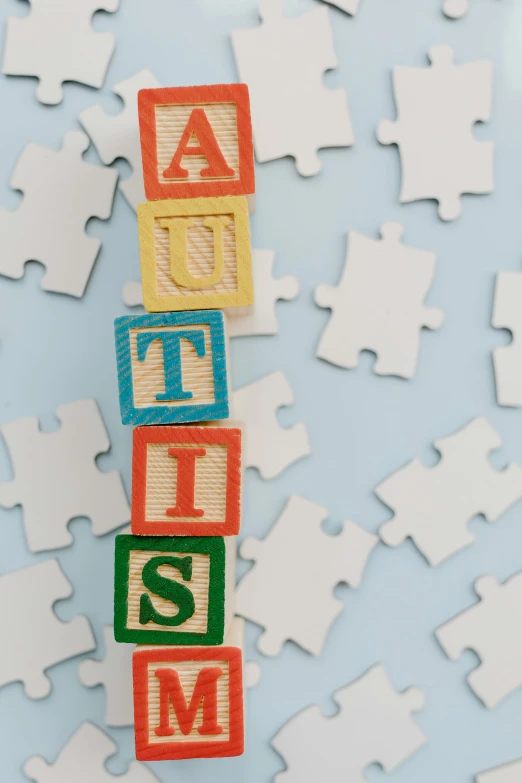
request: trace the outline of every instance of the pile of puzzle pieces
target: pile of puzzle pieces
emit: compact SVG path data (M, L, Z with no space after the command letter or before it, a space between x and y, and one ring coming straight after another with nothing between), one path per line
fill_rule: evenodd
M242 84L191 87L141 89L137 97L146 202L137 206L143 293L146 314L116 318L115 335L122 423L137 425L133 431L131 533L116 537L115 570L114 633L117 642L137 643L132 662L136 756L140 761L242 755L244 751L242 621L233 617L236 537L241 523L242 463L242 426L227 422L230 396L224 307L252 307L254 297L250 242L248 198L254 194L253 146L248 88Z

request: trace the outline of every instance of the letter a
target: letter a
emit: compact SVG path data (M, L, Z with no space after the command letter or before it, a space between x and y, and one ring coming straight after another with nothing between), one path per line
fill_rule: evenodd
M205 178L221 179L233 177L235 173L227 164L205 112L203 108L194 108L182 135L171 163L168 168L163 171L163 176L167 179L187 179L190 171L181 167L182 156L205 156L209 167L200 169L200 177ZM190 144L193 135L197 138L198 145Z
M174 448L168 448L168 455L177 458L177 473L176 506L173 508L167 508L165 512L167 516L178 517L200 517L204 515L204 509L198 509L194 508L195 494L196 464L196 458L202 456L206 456L206 449L189 447L187 448Z
M190 702L188 707L177 670L159 667L155 671L155 675L159 680L160 684L159 703L160 714L159 725L154 729L156 736L172 736L176 730L170 724L170 703L174 709L181 733L186 736L191 733L201 701L203 708L202 722L197 730L200 735L213 735L222 734L223 728L217 721L217 681L224 671L218 666L204 667L199 671Z

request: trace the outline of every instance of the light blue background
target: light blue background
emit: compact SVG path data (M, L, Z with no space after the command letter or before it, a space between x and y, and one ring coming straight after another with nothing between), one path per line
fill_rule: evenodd
M255 470L247 471L242 535L265 536L292 492L329 507L332 531L347 517L374 531L391 514L371 493L382 479L416 455L430 463L437 461L429 443L460 428L476 415L486 415L505 440L505 448L492 459L499 468L510 460L522 461L522 414L496 405L490 350L510 337L490 327L495 272L522 268L522 4L513 0L471 0L471 13L459 22L444 18L440 0L361 0L356 19L330 8L339 68L326 76L326 85L346 88L355 132L355 147L321 152L322 172L312 179L299 178L291 158L257 166L257 212L251 222L254 247L275 249L277 274L296 274L302 286L298 301L279 305L280 336L232 341L233 382L236 387L283 368L295 392L295 406L281 413L281 422L306 421L313 453L272 481L263 482ZM259 628L247 626L247 658L261 660L263 681L248 696L247 752L239 759L155 764L154 769L162 781L249 783L269 781L284 764L268 743L289 717L312 702L334 712L331 694L380 660L399 690L415 684L426 693L426 707L417 719L430 742L392 776L372 767L368 780L408 783L471 782L476 772L522 755L522 691L489 712L466 686L465 676L478 662L471 652L454 664L445 657L432 635L439 625L474 602L473 580L488 572L503 580L522 567L521 504L494 525L474 521L475 543L437 569L430 568L410 543L392 550L380 544L370 560L361 589L336 588L346 607L329 632L323 655L316 659L289 643L279 657L265 660L254 649ZM22 281L0 280L0 332L1 422L28 415L40 416L45 430L58 426L52 412L61 404L90 396L98 401L112 441L112 451L98 460L102 469L121 468L130 491L131 429L120 424L112 330L113 318L127 311L120 300L123 282L139 277L136 218L119 192L109 221L91 221L87 231L104 242L83 300L40 291L41 267L29 263ZM83 109L99 102L111 113L120 109L110 87L147 66L165 86L236 81L229 32L257 24L256 0L123 0L119 13L95 17L94 28L115 33L117 45L103 92L68 83L62 105L44 108L34 98L35 80L0 76L2 139L0 159L1 203L15 209L21 198L8 185L17 158L29 140L57 149ZM494 195L463 198L463 217L448 225L438 221L434 202L399 205L399 160L396 148L379 146L374 135L379 120L395 117L390 70L396 65L422 66L433 43L450 43L458 63L487 57L494 60L493 118L475 134L496 141ZM313 305L313 290L319 282L337 283L344 262L347 230L353 229L375 238L382 223L391 219L405 224L405 242L437 253L436 278L427 302L444 310L446 321L440 332L423 332L417 377L411 381L374 376L371 356L364 354L357 370L346 371L317 360L314 350L329 314ZM0 691L1 780L10 783L23 781L22 764L38 753L52 761L77 727L87 718L103 728L105 697L103 688L86 689L78 682L78 658L51 669L52 694L39 702L27 700L19 683ZM91 619L102 656L102 625L111 623L113 535L94 539L86 519L72 522L73 546L55 553L75 590L73 598L56 606L63 620L82 612ZM20 508L1 512L0 570L7 571L41 560L26 550ZM132 729L110 730L121 752L109 762L109 769L122 772L133 755ZM1 0L2 17L24 14L24 2ZM318 5L312 0L293 0L287 12L299 13ZM0 478L10 478L9 460L1 451Z

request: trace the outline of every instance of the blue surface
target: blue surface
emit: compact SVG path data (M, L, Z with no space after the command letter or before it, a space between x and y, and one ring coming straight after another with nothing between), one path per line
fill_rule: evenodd
M257 212L251 221L254 247L276 249L276 273L297 275L302 285L299 300L279 306L279 337L233 340L232 365L235 387L283 368L295 392L295 405L280 416L282 422L306 421L314 453L271 481L263 482L254 470L247 474L242 535L265 536L292 492L329 507L333 529L347 517L374 531L390 514L371 493L375 485L415 455L433 464L437 458L429 443L460 428L475 415L486 415L505 440L505 448L492 458L497 467L522 458L522 413L495 404L491 349L510 338L489 326L496 270L519 270L522 258L522 4L513 0L472 0L469 16L450 22L440 13L441 0L363 0L355 20L331 8L339 68L326 76L327 85L346 87L357 141L352 149L321 151L322 173L306 181L298 176L290 159L257 166ZM254 648L259 629L247 626L247 657L262 659L262 681L248 696L247 753L239 759L155 764L161 781L248 783L268 782L284 764L268 742L288 718L305 705L316 702L332 713L331 693L381 660L399 690L414 684L426 693L426 707L417 719L430 742L392 776L372 767L368 780L407 783L471 782L476 772L522 755L522 692L514 693L492 712L483 707L466 685L465 676L478 662L471 652L454 664L445 657L432 634L436 627L475 601L471 583L485 572L504 579L522 567L521 504L494 525L474 521L475 544L434 570L409 543L392 550L380 545L371 559L360 590L337 589L346 607L331 629L322 657L314 658L289 643L276 659L263 659ZM47 429L58 426L52 412L60 404L92 395L99 403L111 437L112 452L98 460L102 468L121 468L130 490L131 429L120 424L112 328L114 318L126 312L120 297L123 282L138 278L138 243L135 217L119 192L109 222L92 221L87 232L102 238L104 244L82 301L38 290L42 269L30 263L23 281L0 280L0 326L1 422L25 415L38 415ZM229 32L256 24L255 0L123 0L120 12L95 18L95 28L116 33L117 47L103 92L66 84L63 104L45 109L34 98L35 80L0 77L2 115L1 202L13 209L21 198L7 184L17 158L28 140L58 149L64 132L77 126L78 113L95 102L116 113L119 104L109 87L146 66L166 85L235 81ZM450 43L459 62L492 57L495 85L492 121L477 129L476 137L496 140L494 195L463 198L463 217L447 225L439 221L434 202L398 205L399 165L397 149L378 145L374 132L380 119L395 117L390 74L394 64L423 65L430 45ZM445 311L445 325L438 333L423 332L417 377L411 381L374 376L371 356L363 355L358 369L348 372L319 361L313 354L329 313L313 306L313 290L319 282L336 283L344 262L347 230L353 229L373 237L388 219L405 224L405 242L437 253L437 273L427 302ZM19 683L0 691L2 781L21 783L23 760L36 753L53 760L64 743L85 718L103 727L104 689L85 689L77 679L78 659L51 669L52 694L39 702L27 700ZM102 656L102 626L111 622L113 538L92 538L87 520L73 521L74 546L56 553L75 590L73 598L56 606L64 620L84 612L92 621ZM40 560L26 551L20 509L1 513L0 569L6 571ZM132 757L132 730L110 730L121 751L108 767L121 772ZM2 16L24 13L23 2L1 0ZM288 2L289 13L316 6L314 0ZM8 458L1 451L0 477L10 477Z

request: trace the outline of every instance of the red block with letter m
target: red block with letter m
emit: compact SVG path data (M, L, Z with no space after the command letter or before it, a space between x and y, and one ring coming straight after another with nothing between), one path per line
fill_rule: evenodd
M136 759L147 761L232 756L241 755L244 750L243 689L242 676L242 653L240 647L195 647L189 648L156 646L136 648L133 659Z

